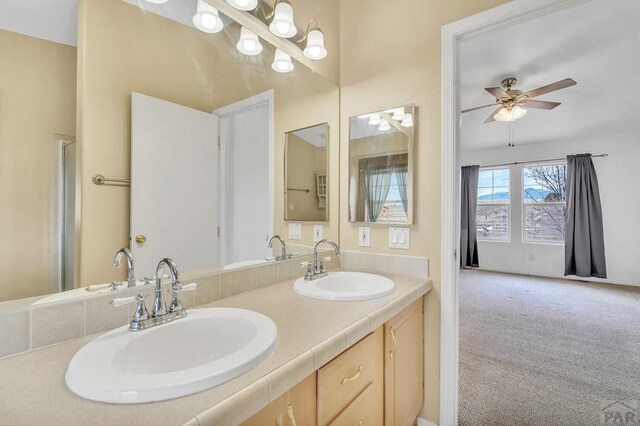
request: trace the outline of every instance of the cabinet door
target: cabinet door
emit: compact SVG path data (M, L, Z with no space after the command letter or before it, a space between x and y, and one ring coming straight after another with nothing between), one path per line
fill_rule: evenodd
M271 403L242 424L244 426L314 426L316 423L316 375L314 373Z
M419 299L385 324L385 424L389 425L404 426L413 424L423 405L424 387L423 389L424 351L423 299Z

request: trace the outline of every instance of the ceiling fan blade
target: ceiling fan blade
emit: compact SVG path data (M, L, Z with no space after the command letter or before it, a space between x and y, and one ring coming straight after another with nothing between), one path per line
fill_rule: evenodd
M468 109L460 111L462 112L460 113L465 113L481 109L489 107L500 104L498 103L492 103L490 104L489 104L481 106Z
M495 115L501 110L502 106L500 107L499 107L493 112L491 114L484 123L486 124L487 123L493 122L495 121L494 116Z
M498 87L491 87L489 88L485 88L486 91L493 95L496 99L509 98L510 98L509 94L507 93L502 89Z
M536 97L545 94L562 89L573 86L577 84L573 79L569 78L538 88L524 93L530 98Z
M522 104L523 107L530 108L549 110L553 109L560 105L562 103L556 102L545 101L535 100L528 100Z

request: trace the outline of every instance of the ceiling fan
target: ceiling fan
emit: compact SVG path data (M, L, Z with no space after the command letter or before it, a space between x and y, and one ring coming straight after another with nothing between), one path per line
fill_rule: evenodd
M501 83L502 88L496 87L485 88L485 90L496 98L497 102L477 107L468 109L461 111L464 113L492 106L499 105L497 109L489 116L485 123L496 121L514 121L524 116L527 111L525 108L530 108L550 110L560 105L560 102L554 102L537 100L531 99L545 94L573 86L577 84L573 79L569 78L526 92L519 90L513 89L517 82L516 78L511 77L503 80Z

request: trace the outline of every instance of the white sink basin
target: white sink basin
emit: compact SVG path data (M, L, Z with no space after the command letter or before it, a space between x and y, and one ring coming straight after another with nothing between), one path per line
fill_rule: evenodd
M395 287L393 281L388 278L374 274L355 272L329 272L328 276L307 282L304 278L297 279L294 284L294 288L297 293L309 297L319 299L337 301L361 301L374 299L385 296L392 293Z
M142 331L133 332L124 326L107 333L90 342L76 353L68 367L65 379L70 390L81 397L97 401L113 403L139 403L166 400L194 393L213 387L230 380L248 371L268 357L277 344L277 328L271 319L262 314L248 310L231 308L190 309L187 317Z

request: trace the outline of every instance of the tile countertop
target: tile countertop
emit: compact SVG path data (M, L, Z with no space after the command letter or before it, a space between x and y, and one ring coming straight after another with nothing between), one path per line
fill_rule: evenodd
M121 424L178 425L185 423L192 425L228 425L237 424L249 417L403 309L432 289L428 278L412 278L390 275L396 285L395 293L379 299L361 302L337 302L318 300L301 296L294 292L292 280L220 300L200 307L234 307L254 310L270 317L278 327L278 346L265 361L245 374L214 388L176 399L146 404L111 404L95 402L76 396L67 389L64 376L68 363L77 351L97 335L87 337L0 360L0 425L108 425Z

